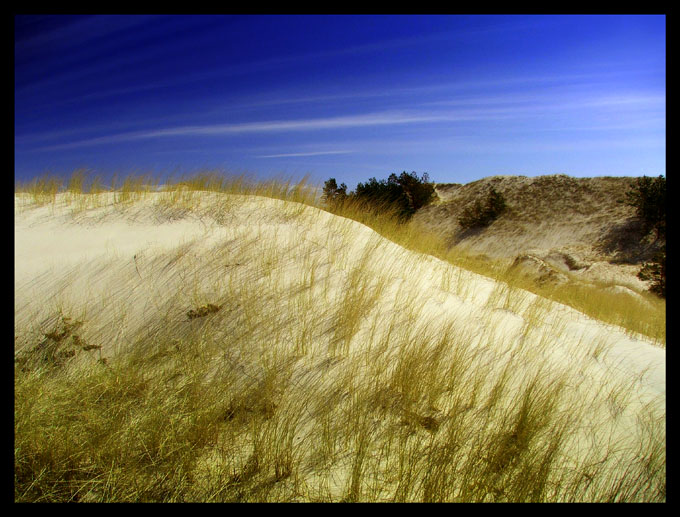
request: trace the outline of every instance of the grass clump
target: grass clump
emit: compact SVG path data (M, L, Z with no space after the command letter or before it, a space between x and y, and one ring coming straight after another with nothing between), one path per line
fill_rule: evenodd
M64 367L71 358L81 351L99 350L102 346L87 344L76 331L84 324L81 320L73 321L69 318L62 316L61 321L50 331L43 334L43 339L33 347L22 350L15 358L15 364L23 373L38 369L54 370Z
M187 314L188 319L191 320L204 317L210 314L218 312L221 308L221 306L215 305L210 303L197 309L191 309Z

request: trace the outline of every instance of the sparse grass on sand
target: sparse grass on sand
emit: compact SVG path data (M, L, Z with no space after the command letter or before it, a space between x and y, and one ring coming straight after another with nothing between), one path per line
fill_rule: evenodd
M159 225L190 220L206 230L204 236L163 248L80 262L61 277L41 275L15 287L15 501L199 501L203 502L292 501L419 501L436 502L665 501L665 385L658 389L658 364L650 360L649 370L624 360L631 349L641 358L662 357L665 319L652 317L633 329L625 323L639 310L625 297L609 307L578 307L609 302L592 294L554 291L550 298L522 289L524 281L447 249L435 238L384 213L351 206L337 207L334 215L319 209L316 189L305 182L257 182L205 173L162 188L150 178L126 178L109 191L76 176L65 190L48 176L16 190L16 213L41 213L93 229L112 221ZM597 322L557 302L566 298L584 313L598 312ZM35 303L34 292L52 295Z

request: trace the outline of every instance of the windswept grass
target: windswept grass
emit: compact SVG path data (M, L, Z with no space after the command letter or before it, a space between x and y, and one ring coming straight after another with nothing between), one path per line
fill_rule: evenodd
M665 400L635 401L640 379L621 380L598 367L610 348L605 340L562 346L568 339L567 322L554 315L551 301L520 290L521 281L489 265L486 273L509 282L496 282L476 313L436 311L439 301L467 302L481 296L472 274L447 264L438 264L440 292L428 291L416 281L430 269L430 256L455 258L438 240L379 211L347 206L335 208L344 220L318 210L316 190L305 182L258 184L206 175L161 189L151 179L122 181L107 202L120 209L147 195L156 214L177 206L225 228L224 238L199 251L199 242L187 243L125 269L151 293L143 314L135 314L117 275L110 278L119 288L105 297L63 301L59 315L18 328L22 344L15 353L15 501L168 501L243 502L254 501L417 501L432 502L665 501ZM286 240L268 220L257 220L259 205L243 213L252 194L287 201L273 218L292 232ZM354 219L418 253L412 255L369 232L360 233ZM36 200L48 195L35 186Z
M355 207L357 212L346 209L331 212L362 222L387 238L409 249L437 257L463 269L492 278L518 290L530 291L538 295L572 307L595 319L627 329L632 334L638 334L652 338L661 346L665 346L666 334L666 307L665 300L649 293L641 293L637 296L614 292L608 289L614 284L598 283L569 282L565 284L553 284L537 282L535 278L528 275L520 275L515 268L503 261L490 259L485 256L478 256L457 248L448 248L440 237L414 224L402 225L394 214L390 214L389 210L380 211L372 210L362 211L361 207Z
M113 175L110 189L104 189L102 177L84 170L77 170L67 180L46 174L27 183L15 185L15 192L28 194L30 202L41 205L55 203L59 192L68 192L65 202L74 205L77 212L100 206L105 202L101 195L112 191L115 204L122 206L145 197L151 192L162 191L158 204L166 208L181 209L183 213L199 209L201 192L237 195L260 196L294 202L284 208L289 217L295 218L303 212L303 205L316 207L364 224L390 240L408 249L436 257L454 265L570 306L596 319L625 328L633 334L639 334L652 338L661 346L665 346L666 313L664 300L649 293L641 293L636 297L606 289L613 284L573 282L555 285L538 282L532 276L518 274L517 270L506 262L472 254L464 250L448 246L441 237L415 223L405 224L393 207L383 206L352 200L329 207L322 204L318 187L310 183L307 176L296 182L288 177L259 182L246 175L225 175L219 172L207 171L166 181L161 187L160 178L147 174L131 174L123 178ZM221 214L228 214L228 197L223 197Z

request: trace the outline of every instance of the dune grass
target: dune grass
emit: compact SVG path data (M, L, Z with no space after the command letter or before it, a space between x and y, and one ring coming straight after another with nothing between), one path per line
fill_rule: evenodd
M99 308L58 303L52 319L19 331L23 346L15 355L15 501L203 501L207 502L330 501L522 502L567 501L665 501L665 415L652 403L637 412L629 405L637 380L599 379L600 392L591 395L580 375L590 375L585 358L580 372L568 364L547 361L566 328L559 320L546 325L552 302L528 295L515 285L496 283L477 322L460 315L431 321L421 295L407 283L429 255L447 257L440 241L379 212L345 206L336 212L367 225L397 243L417 251L397 272L385 266L395 251L377 237L353 245L362 252L355 256L347 250L357 228L342 218L319 219L317 190L305 182L256 184L243 177L227 180L209 174L165 188L154 196L156 211L180 206L228 226L241 196L256 195L297 202L282 205L281 220L294 225L309 218L322 228L298 241L275 241L267 225L233 229L231 246L216 246L196 259L189 244L141 267L143 276L158 274L171 263L178 287L175 299L160 300L140 333L124 334L114 322L130 319L124 300L99 299ZM87 198L83 210L103 205L107 194L118 207L149 195L159 186L147 179L122 181L115 192L84 192L87 182L72 181L72 189ZM441 280L442 290L466 299L479 295L468 272L448 266ZM24 189L34 203L75 203L51 193L55 185L44 179ZM608 344L600 341L589 351L577 344L575 351L589 358L606 354ZM516 315L517 329L497 326L500 309ZM218 193L215 204L200 207L198 191ZM94 332L97 315L114 312L113 322ZM504 274L489 266L485 271L500 279ZM378 310L387 299L392 311Z
M517 270L506 262L472 254L462 249L448 246L441 237L415 224L404 224L394 209L357 202L349 202L331 207L324 205L320 199L318 187L310 183L306 177L298 181L286 177L262 182L253 181L248 175L225 175L215 172L204 172L160 184L160 180L150 175L134 174L122 178L114 176L109 189L104 190L101 178L78 169L67 179L44 175L25 184L16 184L15 192L29 195L22 202L43 205L56 203L57 193L64 191L70 194L65 200L78 212L103 205L104 194L113 192L115 203L123 208L130 202L145 198L150 192L163 191L163 196L158 202L164 206L191 212L200 201L200 192L262 196L316 207L365 224L383 236L409 249L433 256L457 266L570 306L594 318L626 329L633 334L639 334L653 339L661 346L665 346L666 314L665 300L646 292L633 296L608 290L614 284L574 282L559 285L541 282L531 275L520 275ZM286 208L291 218L303 211L303 206L291 205Z
M415 224L403 224L395 210L354 201L328 207L320 200L318 187L310 183L307 177L297 182L290 178L280 178L262 182L254 181L247 175L227 175L217 172L208 171L168 181L159 187L160 179L149 174L131 174L122 178L114 174L110 188L105 188L101 177L84 170L77 170L67 179L46 174L27 183L15 185L15 191L30 196L23 201L40 205L56 203L58 192L68 192L65 202L74 205L74 212L102 206L102 194L113 192L115 204L123 205L143 198L151 192L160 190L165 193L159 202L165 206L193 210L200 201L200 192L263 196L316 207L365 224L383 236L409 249L433 256L460 267L570 306L596 319L625 328L633 334L637 333L653 339L661 346L665 346L665 300L649 293L633 296L608 290L611 284L574 282L558 285L540 282L532 276L519 274L517 270L503 261L495 261L483 256L477 256L458 248L448 246L441 237ZM301 206L288 205L289 217L294 217L303 211Z

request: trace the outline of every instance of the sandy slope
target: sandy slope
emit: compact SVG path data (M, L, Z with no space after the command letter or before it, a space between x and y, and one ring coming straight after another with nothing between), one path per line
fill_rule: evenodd
M200 206L192 210L158 204L160 193L124 208L110 204L73 214L73 207L59 201L54 206L34 207L17 195L15 217L15 327L17 349L27 345L53 324L59 312L84 320L83 337L88 342L101 343L105 357L116 352L106 345L112 341L130 343L160 321L180 332L189 309L217 299L228 287L228 278L250 283L253 289L276 282L276 292L293 294L313 266L320 285L313 293L318 309L340 303L354 274L361 270L368 285L380 285L377 303L369 307L349 346L349 354L360 356L392 320L436 335L437 329L449 324L482 351L491 366L488 375L496 376L503 366L511 363L516 371L542 366L568 379L571 404L581 405L594 415L607 414L602 426L621 439L633 439L638 416L644 409L665 420L665 350L613 327L601 324L567 307L545 301L540 324L532 328L527 318L531 306L542 302L529 292L516 293L512 305L493 302L504 294L504 286L435 259L407 251L360 224L308 207L266 198L202 195ZM613 385L633 386L634 394L613 414L603 395ZM299 372L329 354L330 342L318 339ZM609 439L586 431L574 434L575 452L579 439ZM261 272L268 256L277 267L269 277Z

